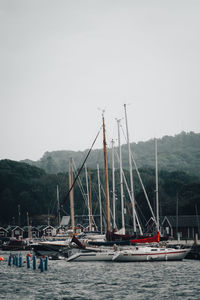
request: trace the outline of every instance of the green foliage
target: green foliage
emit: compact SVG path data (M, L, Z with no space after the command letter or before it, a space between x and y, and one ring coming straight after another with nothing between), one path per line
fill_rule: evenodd
M11 224L14 218L16 222L19 218L18 211L18 205L21 209L21 219L22 223L26 223L26 215L28 211L31 216L43 213L49 206L50 196L49 198L49 193L52 193L51 199L53 195L52 190L48 193L46 189L55 187L56 181L57 176L55 175L47 182L49 176L42 170L36 167L29 166L28 164L7 160L2 160L0 163L0 203L1 207L0 214L0 224Z
M6 160L0 161L0 225L9 224L13 222L17 223L19 218L18 209L20 205L21 217L20 223L25 226L27 211L33 224L42 215L56 215L57 210L56 187L59 185L60 201L63 206L63 214L70 214L70 207L69 200L66 196L68 192L68 173L67 175L69 157L73 157L77 166L80 166L88 152L56 151L54 152L47 152L39 162L32 163L40 166L43 170L35 166L21 162ZM158 141L159 188L160 215L175 215L177 203L179 208L179 214L196 214L195 207L200 210L200 183L199 156L200 135L192 133L182 133L174 137L165 137ZM154 141L152 140L145 143L131 144L135 159L139 168L140 174L153 210L155 211L155 179L154 156ZM100 150L93 150L86 165L91 168L92 198L93 212L96 224L99 225L99 210L98 187L96 164L100 164L100 175L102 188L104 187L103 152ZM76 222L86 226L88 225L87 193L84 169L80 175L80 180L83 186L84 196L81 192L77 181L74 187L74 206L76 218ZM139 219L144 226L151 216L150 211L135 170L133 171L134 187L134 191ZM117 161L116 164L115 178L116 192L116 217L119 229L121 225L120 179ZM128 192L124 184L124 199L127 212L126 217L126 226L132 228L132 219L131 215L132 209ZM127 146L122 146L124 172L129 188L130 186L128 164ZM110 167L109 171L110 207L112 212L112 171ZM102 205L105 217L105 197L102 189ZM108 158L111 160L109 152Z
M176 171L182 171L200 177L200 134L192 132L188 133L183 132L173 137L171 136L165 136L161 139L158 139L158 154L159 170L166 170L171 172ZM46 152L40 160L35 162L29 160L25 162L43 169L48 173L68 172L68 163L70 156L74 159L76 166L80 167L89 150L74 152L76 151L67 151L63 150L61 151ZM132 143L131 145L131 149L137 164L138 168L142 168L147 167L154 168L155 163L154 152L154 141L153 139L146 142ZM93 150L90 155L87 161L87 166L95 170L98 163L101 169L104 165L103 154L103 150ZM122 152L123 168L128 170L129 166L128 161L128 152L127 145L122 145ZM108 149L108 164L111 169L111 150ZM118 167L118 162L117 157L115 157L117 169ZM117 148L114 150L118 151Z

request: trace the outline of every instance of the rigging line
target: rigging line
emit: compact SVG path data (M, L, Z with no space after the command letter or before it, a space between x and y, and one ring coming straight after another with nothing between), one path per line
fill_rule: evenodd
M100 187L104 197L104 201L106 197L104 188L103 187L100 182ZM105 217L106 213L105 210L102 206L102 211ZM110 211L111 217L113 220L113 215L111 210Z
M82 194L83 198L85 202L86 208L87 206L87 199L85 191L83 185L81 181L80 176L78 178L78 182L79 188ZM77 167L76 167L74 159L72 159L73 164L75 169L74 170L75 177L77 174Z
M49 209L49 214L53 214L54 212L57 200L56 199L56 203L55 200L56 196L55 198L53 197L50 202Z
M97 198L98 198L98 194L96 189L95 186L96 185L92 185L93 190L96 197ZM105 215L106 215L104 207L102 205L102 215L104 219L104 223L105 221ZM105 192L100 182L100 187L103 192L105 198ZM95 207L92 208L94 208L94 212L96 212L98 208L96 205ZM92 216L94 221L94 218L95 216L100 217L100 215L95 215L93 214ZM111 216L113 219L112 213L111 211ZM96 224L95 222L96 227L98 228Z
M104 226L105 229L106 226L106 216L105 218L106 214L105 208L102 204L102 214ZM100 184L100 188L103 194L104 199L103 197L104 201L105 203L105 196L106 198L105 193L105 191L101 183Z
M78 172L69 190L68 191L68 192L61 204L61 205L65 205L64 204L67 200L71 191L73 188L82 170L87 159L90 154L93 147L99 135L102 128L102 127L101 125L100 129L97 134L92 144L90 149L87 154L83 162L81 167ZM57 213L56 216L57 218Z
M140 175L140 173L138 169L137 165L132 152L131 153L131 157L134 164L135 168L136 171L141 185L146 199L150 210L153 218L156 222L156 218L150 203L150 201L147 194L146 190L142 181L142 179ZM121 128L125 138L126 139L124 131L122 125Z
M130 191L128 187L127 181L123 170L122 169L122 174L126 188L131 202L131 204L133 200L132 199ZM143 234L142 231L138 217L136 210L135 213L136 218L139 228L141 235ZM120 160L118 153L116 152L117 159ZM137 201L134 202L137 204Z

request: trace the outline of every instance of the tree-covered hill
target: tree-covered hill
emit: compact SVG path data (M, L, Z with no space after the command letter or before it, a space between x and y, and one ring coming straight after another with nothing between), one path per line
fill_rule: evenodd
M58 175L50 175L46 174L44 170L31 166L27 164L13 161L9 160L1 160L0 165L0 224L20 223L24 224L26 221L27 211L32 216L41 214L45 213L47 214L50 209L50 204L55 194L54 188L58 182Z
M182 171L200 177L200 134L192 132L188 133L183 132L174 136L165 136L158 140L158 160L159 170L176 171ZM70 156L74 159L76 166L79 168L87 154L88 150L82 151L71 151L63 150L61 151L46 152L39 161L35 161L25 160L26 163L36 166L45 170L46 172L51 174L61 172L67 172L68 168L68 163ZM149 167L154 168L155 163L154 154L154 139L145 142L133 143L131 145L131 150L136 161L138 168ZM103 152L102 148L97 150L92 150L87 162L88 167L95 169L98 163L102 169L103 167ZM122 145L122 152L123 168L128 169L128 152L127 145ZM108 163L111 168L111 149L108 149ZM115 155L115 161L116 167L117 169L119 164L118 162L117 155ZM115 147L115 154L119 150Z
M48 174L45 171L27 164L8 160L0 160L0 225L16 224L27 225L27 211L33 225L39 222L47 223L47 216L50 215L56 216L57 210L57 200L56 191L59 186L60 202L62 206L61 214L70 214L69 200L66 196L68 191L68 173ZM181 171L176 171L170 172L162 169L159 173L159 188L160 210L160 215L171 215L176 214L176 206L178 201L179 210L179 214L189 214L194 215L200 208L200 181L198 177L190 175ZM80 175L80 183L76 182L74 189L74 206L76 218L76 222L86 226L88 225L88 216L87 200L86 196L87 192L85 174L84 169ZM133 172L134 184L134 189L138 214L143 226L151 216L144 194L135 171ZM140 174L147 192L149 199L154 210L155 210L155 170L152 168L140 168ZM99 209L98 186L97 173L96 169L90 169L92 189L92 206L95 217L96 224L99 225ZM120 228L121 218L120 183L119 169L115 171L116 194L116 209L117 223ZM124 192L125 206L127 211L126 218L126 226L130 228L132 223L131 214L131 204L125 185ZM100 168L100 178L102 186L102 202L103 210L105 213L105 199L103 190L104 184L104 170ZM112 169L109 170L110 207L112 211ZM124 172L129 186L129 172L125 170ZM56 217L52 221L57 222ZM79 187L81 182L82 190Z

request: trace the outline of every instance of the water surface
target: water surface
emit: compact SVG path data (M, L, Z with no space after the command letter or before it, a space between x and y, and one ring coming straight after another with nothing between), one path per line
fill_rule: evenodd
M179 262L146 262L128 263L106 262L66 262L65 260L55 261L49 261L49 270L42 273L39 269L35 270L26 268L26 264L21 268L14 266L9 267L7 260L10 253L0 252L0 256L4 257L5 261L0 263L0 299L39 299L98 299L194 299L200 299L200 261L190 260L186 260ZM22 253L24 259L25 261L25 253Z

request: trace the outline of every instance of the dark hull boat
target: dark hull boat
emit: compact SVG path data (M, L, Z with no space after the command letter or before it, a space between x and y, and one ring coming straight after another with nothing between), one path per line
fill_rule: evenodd
M69 241L49 241L45 242L42 242L35 244L32 245L32 249L34 252L37 257L47 256L53 259L58 259L61 257L67 257L69 248Z
M31 248L31 246L30 245L25 242L27 241L22 240L18 240L14 238L10 238L8 241L4 242L1 246L1 250L6 251L15 251L30 250Z
M193 245L190 252L187 254L186 259L189 259L200 260L200 245Z
M113 242L122 241L130 241L128 242L132 244L135 243L159 243L160 241L160 235L158 231L155 235L147 236L138 236L123 234L118 234L113 231L111 232L108 231L106 235L106 236L107 241L115 241Z
M117 234L113 232L107 232L107 236L106 234L107 241L95 241L89 242L89 245L102 246L106 246L121 245L121 246L138 244L157 243L159 243L161 239L160 240L160 235L158 231L156 234L157 235L147 236L138 236L137 238L132 235L123 235Z
M89 245L94 246L105 246L112 247L114 245L120 245L122 246L131 245L131 244L130 240L117 240L115 241L92 241L88 242Z

